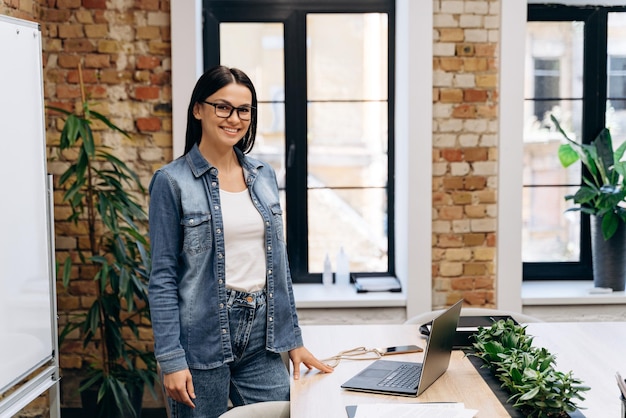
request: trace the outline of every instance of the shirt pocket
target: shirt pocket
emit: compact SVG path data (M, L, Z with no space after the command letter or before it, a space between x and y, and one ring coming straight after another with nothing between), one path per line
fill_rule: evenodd
M282 242L285 240L284 233L282 214L282 209L279 203L272 205L271 204L270 209L272 216L273 229L274 229L278 240Z
M211 224L211 215L208 213L192 213L184 216L181 222L183 229L184 238L183 243L183 251L184 251L190 254L196 254L207 251L211 248L212 239Z

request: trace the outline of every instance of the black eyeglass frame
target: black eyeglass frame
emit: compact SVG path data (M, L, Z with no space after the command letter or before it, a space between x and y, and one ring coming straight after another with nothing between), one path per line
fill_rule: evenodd
M216 116L222 118L226 119L230 118L235 110L237 111L237 115L240 120L245 121L249 121L253 118L253 113L256 109L255 107L249 106L235 107L229 104L225 103L218 103L203 101L203 103L213 106ZM220 116L217 112L217 106L230 107L230 113L226 116ZM240 112L241 110L250 111L250 118L248 119L242 118Z

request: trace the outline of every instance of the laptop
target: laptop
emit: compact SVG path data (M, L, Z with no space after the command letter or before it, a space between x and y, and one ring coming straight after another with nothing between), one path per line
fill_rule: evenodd
M462 300L460 300L433 320L430 334L425 351L423 363L397 361L377 360L340 386L344 389L363 392L407 396L418 396L434 383L448 368L457 330L457 326L461 310Z

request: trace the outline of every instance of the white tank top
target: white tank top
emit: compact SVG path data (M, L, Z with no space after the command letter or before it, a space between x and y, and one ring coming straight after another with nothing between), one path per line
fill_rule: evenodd
M252 203L251 198L247 189L241 192L228 192L220 189L220 194L224 231L225 250L226 286L232 289L247 292L254 292L264 288L266 281L266 268L264 244L265 234L264 222L261 215Z

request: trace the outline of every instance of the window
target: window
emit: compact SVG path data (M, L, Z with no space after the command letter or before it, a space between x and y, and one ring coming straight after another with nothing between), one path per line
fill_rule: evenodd
M560 165L557 154L558 148L564 139L551 122L550 115L554 115L571 137L589 143L605 125L610 128L616 148L624 140L626 124L626 43L626 7L582 7L530 4L528 10L525 89L523 203L523 245L524 279L590 279L592 275L589 218L577 212L566 212L571 203L563 197L574 192L584 176L580 165L566 169Z
M350 257L350 271L377 274L395 274L393 251L393 66L393 42L394 2L389 0L291 1L254 0L246 1L204 1L204 65L208 68L219 63L244 70L255 84L259 101L257 142L251 155L271 163L278 175L286 224L286 237L293 282L321 282L324 258L328 254L334 266L336 255L342 246Z

